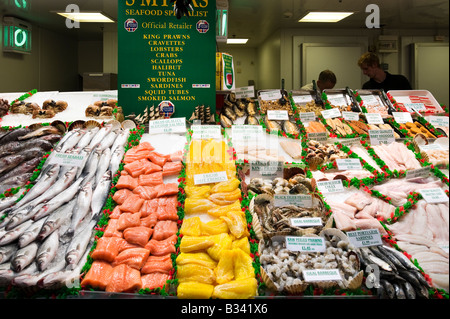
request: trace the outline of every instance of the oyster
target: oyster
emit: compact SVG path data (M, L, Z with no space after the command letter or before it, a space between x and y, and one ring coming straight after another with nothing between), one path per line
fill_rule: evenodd
M243 117L247 114L246 113L243 109L239 108L236 104L233 106L233 110L237 117Z
M237 117L236 113L235 113L231 107L225 107L223 111L221 112L224 114L232 121L236 121Z
M258 125L260 124L258 119L254 116L252 116L248 115L245 121L246 126L247 125Z
M220 124L225 128L231 128L233 124L233 121L228 118L223 112L219 117L220 121Z

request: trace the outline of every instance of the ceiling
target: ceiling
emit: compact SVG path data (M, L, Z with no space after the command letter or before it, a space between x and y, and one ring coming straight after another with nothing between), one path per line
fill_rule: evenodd
M330 28L330 24L310 24L297 23L308 11L319 11L323 10L332 11L356 11L355 14L336 24L333 24L333 28L359 29L366 28L365 22L370 13L365 11L368 4L378 4L380 11L381 27L392 29L432 29L438 31L443 29L448 30L449 26L449 0L372 0L365 1L357 0L229 0L229 36L244 37L251 39L247 45L256 47L269 36L279 29L284 28L301 28L305 29L320 28ZM99 10L117 21L118 0L26 0L30 8L26 11L18 9L14 3L21 0L0 0L0 15L12 15L32 23L33 25L63 33L77 38L81 40L102 40L102 30L103 24L82 24L80 29L68 29L65 24L65 18L59 16L51 11L64 11L69 4L77 4L81 11Z

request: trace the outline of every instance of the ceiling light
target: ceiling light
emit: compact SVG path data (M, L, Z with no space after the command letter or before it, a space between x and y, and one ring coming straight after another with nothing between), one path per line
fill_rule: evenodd
M338 22L353 14L355 12L311 12L306 15L306 16L302 18L299 22Z
M109 23L113 23L114 21L100 12L55 12L58 14L68 19L73 20L73 21L82 23L83 22L88 22Z
M247 43L249 39L244 39L232 38L230 39L231 38L227 39L227 44L245 44Z

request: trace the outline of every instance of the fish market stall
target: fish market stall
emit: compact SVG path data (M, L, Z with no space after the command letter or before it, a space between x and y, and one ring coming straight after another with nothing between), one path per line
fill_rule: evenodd
M237 99L234 94L226 95L223 108L214 115L203 105L193 106L192 118L163 117L153 108L131 120L122 118L114 92L80 94L55 92L6 94L0 98L17 104L2 115L0 139L0 289L6 298L13 295L20 298L55 295L77 298L115 298L234 299L290 298L340 296L376 299L429 299L448 298L448 198L449 194L447 137L436 126L444 127L448 121L408 113L411 119L400 112L399 105L378 92L335 90L318 96L313 92L287 92L283 89L258 92L257 99ZM33 107L44 111L43 103L56 114L50 118L32 116Z

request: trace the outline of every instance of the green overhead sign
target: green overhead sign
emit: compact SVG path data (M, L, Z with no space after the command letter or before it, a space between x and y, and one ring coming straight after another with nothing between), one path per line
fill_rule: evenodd
M119 47L118 62L118 90L119 102L127 115L133 113L140 114L148 107L163 105L169 105L174 107L175 111L174 117L190 117L196 106L201 105L210 106L214 112L216 93L215 81L216 61L216 2L212 0L193 0L189 17L183 16L179 20L176 16L173 5L169 0L120 0L118 11L118 43Z

